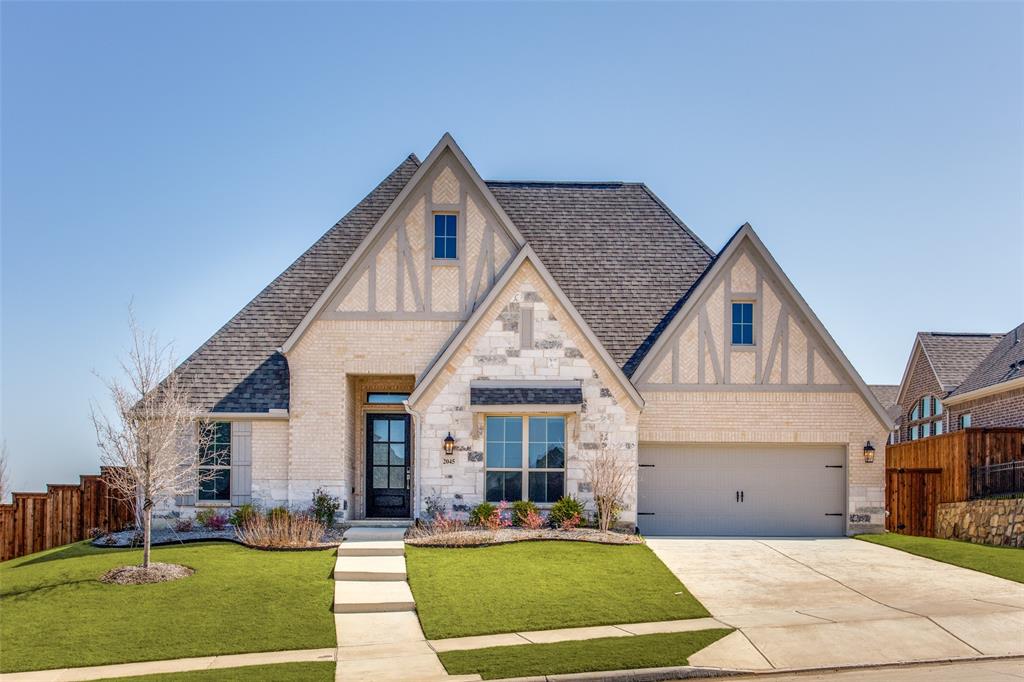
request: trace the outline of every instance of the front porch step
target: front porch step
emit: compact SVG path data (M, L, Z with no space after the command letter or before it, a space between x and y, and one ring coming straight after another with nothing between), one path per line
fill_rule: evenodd
M404 581L377 581L377 582L338 580L335 584L334 613L361 613L415 611L415 603L408 583Z
M404 542L400 540L357 540L355 541L345 541L340 544L337 553L338 557L369 557L404 556Z
M408 528L415 524L412 519L361 519L359 520L352 520L346 521L342 524L350 528L367 527L398 528Z
M405 556L374 556L370 556L341 556L337 559L334 574L335 580L352 581L403 581L407 579Z
M407 528L403 527L373 526L363 526L350 528L343 533L343 541L400 541L404 538Z

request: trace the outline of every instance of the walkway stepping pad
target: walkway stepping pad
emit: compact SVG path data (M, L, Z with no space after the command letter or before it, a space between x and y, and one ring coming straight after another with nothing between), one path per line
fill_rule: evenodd
M407 578L405 557L388 555L378 556L371 555L369 556L341 556L337 559L334 574L335 580L348 581L403 581Z
M339 546L338 557L397 556L404 556L404 542L400 540L359 540L357 541L344 541Z
M404 581L358 581L340 580L335 582L334 613L363 613L409 611L415 610L415 602L408 584Z

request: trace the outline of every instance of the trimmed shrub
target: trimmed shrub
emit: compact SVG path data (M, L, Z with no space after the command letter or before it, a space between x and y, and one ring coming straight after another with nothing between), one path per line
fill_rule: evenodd
M521 524L524 528L532 530L538 530L544 527L547 523L546 519L536 511L531 510L527 512L526 517L522 520Z
M227 514L218 512L209 517L204 525L208 530L219 531L224 530L228 524L229 518Z
M497 507L493 504L489 502L481 502L470 511L469 515L468 524L475 526L485 526L493 513L497 511Z
M512 521L514 525L525 525L524 522L529 513L539 514L539 509L533 502L526 500L520 500L512 503L511 507L512 513Z
M335 519L335 515L341 507L341 503L340 498L330 495L324 488L318 488L314 491L312 505L310 512L315 519L326 527L333 526Z
M559 527L563 530L570 530L574 529L579 526L581 520L579 514L574 514L570 517L562 520Z
M231 525L238 527L242 526L252 518L256 516L260 515L258 508L254 504L246 503L237 508L230 517L230 521Z
M195 516L195 523L200 525L206 527L210 519L216 515L217 511L211 508L206 508L198 511Z
M174 526L174 530L180 533L189 532L193 530L193 518L181 518L175 521Z
M576 498L570 495L566 495L561 498L553 505L548 517L549 522L554 526L558 527L562 527L564 522L575 516L577 526L585 513L584 505Z

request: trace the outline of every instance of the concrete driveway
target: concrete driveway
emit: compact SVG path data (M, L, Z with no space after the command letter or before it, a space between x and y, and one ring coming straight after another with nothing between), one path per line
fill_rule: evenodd
M648 545L717 619L739 630L689 659L692 665L752 670L813 668L828 666L864 665L978 657L985 655L1024 655L1024 585L854 539L771 539L649 538Z

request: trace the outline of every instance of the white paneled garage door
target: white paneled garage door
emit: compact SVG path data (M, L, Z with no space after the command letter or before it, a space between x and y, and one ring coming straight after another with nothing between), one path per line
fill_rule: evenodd
M843 536L846 493L845 448L837 446L779 445L663 445L641 444L639 452L638 525L643 535L802 536Z

